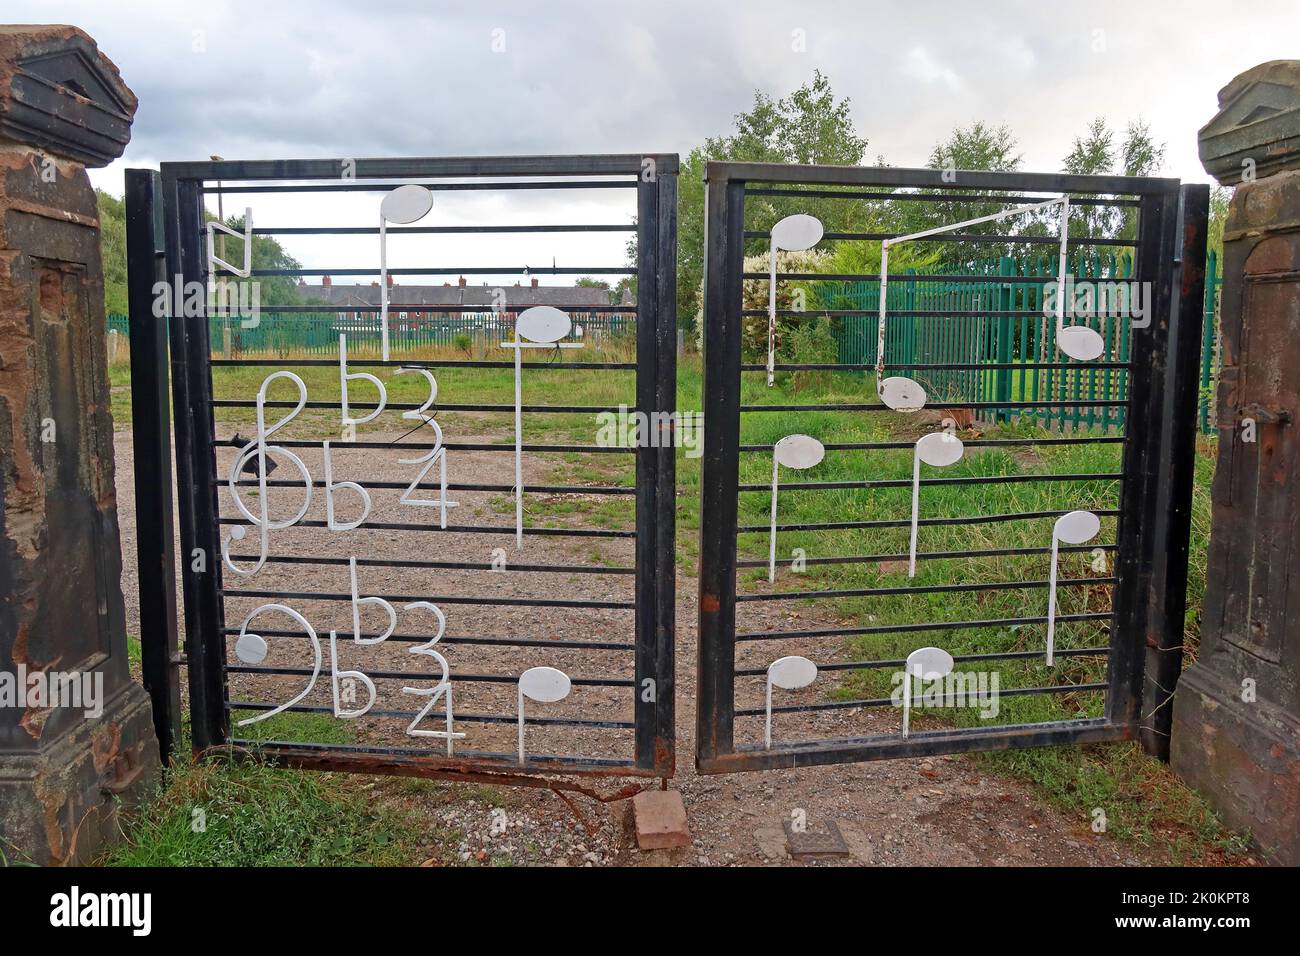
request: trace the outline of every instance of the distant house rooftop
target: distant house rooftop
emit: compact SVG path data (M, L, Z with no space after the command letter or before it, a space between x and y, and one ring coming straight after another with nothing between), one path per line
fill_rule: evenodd
M562 286L540 285L535 277L529 285L469 284L462 275L456 283L446 282L440 285L406 285L389 278L389 307L401 310L424 308L435 310L439 307L480 307L485 311L491 310L498 301L498 290L505 291L505 307L511 311L537 305L542 305L579 310L585 307L610 305L609 293L602 288L582 286ZM335 284L329 276L323 276L321 284L311 285L300 279L298 289L305 299L326 303L342 311L357 307L377 307L381 305L378 281L367 284ZM626 289L619 305L635 305L635 300Z

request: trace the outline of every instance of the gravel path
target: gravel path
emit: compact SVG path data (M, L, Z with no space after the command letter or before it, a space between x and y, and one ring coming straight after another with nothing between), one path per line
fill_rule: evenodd
M630 802L601 805L577 798L586 829L564 803L548 792L418 784L381 778L365 785L375 798L414 808L429 819L429 863L505 863L589 865L734 865L788 863L782 822L801 819L816 833L835 821L851 853L828 864L927 865L1114 865L1146 862L1105 836L1092 834L1082 813L1073 818L1044 805L1019 783L984 775L969 758L945 757L706 777L693 771L696 582L678 576L678 772L671 785L684 795L694 843L688 850L637 852L630 834ZM561 668L573 678L631 680L632 652L547 646L551 641L631 641L631 609L499 607L444 602L448 634L438 645L457 679L456 714L514 714L515 674L541 664ZM500 547L511 562L632 566L632 540L526 536L524 552L515 552L513 536L447 532L430 535L359 529L347 533L292 527L273 533L272 553L489 562ZM631 576L513 572L488 579L485 571L361 568L359 593L414 596L491 595L505 582L517 597L631 601ZM321 677L302 703L330 706L329 629L338 630L340 670L437 673L433 659L411 654L412 642L353 644L350 601L288 600L318 628L325 656ZM625 757L632 751L629 728L529 726L529 751ZM252 579L226 574L227 588L350 593L347 566L269 564ZM129 632L137 633L132 461L129 429L116 434L117 480ZM576 684L568 699L544 707L546 716L620 722L633 719L629 687ZM775 734L828 736L893 729L896 714L838 710L808 715L778 715ZM397 463L397 452L354 450L334 445L333 480L411 481L417 468ZM455 491L448 524L513 525L513 508L508 494ZM452 452L449 481L511 485L514 459L509 452ZM307 677L238 674L231 677L233 699L281 703L301 691ZM459 749L510 752L515 748L515 723L459 721ZM403 730L412 718L367 716L353 721L357 743L421 746ZM833 625L834 619L777 605L747 605L744 627L799 626ZM413 714L423 701L400 688L432 685L432 678L377 679L375 709ZM302 638L271 637L266 666L311 667L310 643ZM411 521L416 510L398 503L401 490L374 490L370 521ZM543 635L546 642L537 648L463 643L457 637ZM398 601L398 631L429 632L433 619L425 610L404 610ZM551 483L556 462L529 456L525 462L525 485ZM272 515L291 516L301 503L301 490L274 488ZM762 704L761 679L737 678L738 708ZM766 665L776 646L743 644L737 667ZM821 699L835 686L832 671L807 690L782 697L784 702ZM779 644L779 654L806 653L821 662L835 658L824 641L814 649L793 641ZM541 515L586 502L569 495L529 499ZM270 598L231 597L228 625ZM761 739L762 718L739 718L737 740ZM388 624L382 610L366 608L362 632L380 631ZM341 521L357 516L355 497L343 490L336 500ZM296 450L317 478L322 474L319 450ZM257 618L260 628L293 628L282 614ZM323 520L324 500L318 488L306 518ZM457 441L492 441L493 435L467 435L461 428ZM218 467L227 470L235 452L222 448ZM366 703L366 688L357 686L357 706ZM251 535L235 551L254 551ZM441 727L432 714L422 726ZM286 465L274 477L293 477ZM574 524L591 518L575 511Z

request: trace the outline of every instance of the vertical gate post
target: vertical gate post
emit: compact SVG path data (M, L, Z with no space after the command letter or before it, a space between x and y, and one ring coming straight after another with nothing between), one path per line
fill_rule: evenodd
M161 761L166 764L181 736L181 721L177 634L170 409L166 318L154 315L154 285L160 277L161 258L164 254L161 179L157 171L141 169L126 170L125 187L135 501L140 630L143 683L151 698Z
M1145 672L1140 740L1145 751L1168 762L1173 714L1172 701L1182 668L1195 453L1201 313L1204 293L1206 236L1208 223L1209 186L1201 184L1180 187L1175 257L1179 264L1168 332L1166 379L1163 386L1157 488L1162 501L1157 510L1150 612L1146 634Z
M6 27L0 34L0 848L6 857L49 865L90 861L118 832L118 803L145 797L156 779L158 756L148 697L129 674L114 471L114 439L108 379L99 215L85 167L101 167L122 155L138 101L88 35L70 26Z
M1264 63L1235 78L1219 93L1219 112L1200 133L1200 154L1205 167L1225 185L1236 185L1226 222L1222 268L1222 361L1217 400L1219 436L1202 637L1197 661L1183 674L1175 701L1171 761L1175 771L1209 798L1231 827L1248 828L1269 859L1285 865L1300 865L1300 591L1293 582L1300 555L1300 348L1300 60Z

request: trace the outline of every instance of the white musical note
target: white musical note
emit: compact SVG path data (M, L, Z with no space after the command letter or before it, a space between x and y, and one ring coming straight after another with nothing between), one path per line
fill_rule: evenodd
M946 467L960 460L964 452L964 446L960 439L947 432L935 432L923 436L915 443L912 489L912 503L910 537L909 578L915 576L919 512L919 496L920 466L922 462L933 467Z
M234 526L222 543L223 562L234 574L249 575L257 573L264 565L269 555L269 531L290 527L304 517L310 505L312 493L312 479L306 466L300 458L282 446L268 445L266 439L292 420L304 408L307 398L307 388L299 377L289 371L278 371L265 378L256 397L256 436L235 458L228 477L228 486L235 505L247 520L259 529L260 551L256 565L250 569L239 568L230 556L231 541L243 541L247 530L241 525ZM305 487L304 501L296 515L286 520L274 521L270 518L267 479L267 452L287 458L298 470ZM289 379L297 386L300 395L295 408L268 429L265 423L265 406L269 384L279 378ZM244 503L238 492L238 477L254 454L257 459L258 498L259 514L255 516Z
M206 225L207 281L207 302L213 303L217 266L241 278L249 278L251 274L253 243L253 218L251 208L246 206L242 233L233 229L216 219L208 220ZM242 269L218 257L215 252L215 234L216 230L243 241L243 264ZM218 303L216 314L224 314L221 309L222 304Z
M953 670L954 660L949 653L937 647L926 647L912 651L905 660L904 681L902 729L902 735L905 739L909 734L909 723L914 676L923 681L933 681L947 676Z
M1061 198L1061 215L1056 312L1056 344L1059 350L1071 358L1084 361L1093 361L1104 353L1105 344L1100 334L1088 326L1064 326L1065 301L1067 297L1067 268L1068 220L1070 208L1069 196Z
M384 385L375 375L364 372L348 372L346 334L340 334L339 339L340 410L341 414L341 422L344 427L364 424L373 420L384 411L387 403L387 393ZM350 415L348 382L353 380L365 380L373 384L378 392L378 402L375 409L363 418L354 418Z
M386 246L387 222L403 225L413 223L424 217L431 209L433 202L433 192L426 187L416 184L405 184L394 189L385 195L380 205L380 262L381 274L379 283L381 299L381 349L383 362L389 361L388 292Z
M525 763L525 712L524 703L525 697L541 703L554 703L567 697L571 689L571 679L563 672L552 667L541 666L528 669L518 679L518 760L521 765Z
M352 719L362 716L369 711L376 701L376 688L372 679L367 675L359 671L351 670L340 671L338 667L337 644L337 632L331 629L330 636L332 692L334 717ZM368 700L363 708L345 711L342 707L339 683L341 678L361 681L367 690Z
M823 224L815 217L803 213L784 217L772 227L770 234L769 322L768 328L767 381L768 388L774 386L774 367L776 320L777 281L777 250L804 251L816 245L823 236Z
M329 440L322 442L322 449L324 472L324 494L326 502L327 527L333 531L345 531L357 528L367 519L372 507L372 501L367 490L357 482L349 481L333 482L332 459ZM347 488L355 492L361 500L363 507L360 516L353 522L337 522L335 518L334 491L342 488Z
M437 619L437 631L429 641L408 650L412 654L431 656L437 661L442 673L437 684L429 688L402 687L402 693L430 697L428 703L417 714L407 729L407 735L446 739L448 757L454 754L454 739L464 739L465 734L453 732L453 704L448 662L441 654L432 648L445 634L446 619L440 608L428 601L415 601L404 606L404 610L422 608L431 611ZM445 719L445 731L417 729L418 724L436 705L440 698L444 699Z
M583 348L582 343L572 343L559 341L569 334L573 324L568 314L556 308L547 306L534 306L521 313L517 318L515 340L500 343L500 347L514 350L515 370L515 467L516 527L517 547L522 547L523 539L522 419L522 350L547 348L570 349Z
M774 686L787 690L800 689L809 686L817 677L817 666L810 660L800 656L786 656L775 661L767 668L766 685L766 720L765 745L767 749L771 749L772 733L772 690Z
M1100 519L1096 514L1085 510L1075 510L1059 517L1054 524L1051 548L1051 560L1049 578L1049 595L1048 622L1046 644L1046 665L1050 667L1054 665L1054 635L1056 611L1056 596L1059 550L1059 542L1063 541L1071 545L1082 545L1098 534L1100 529Z
M243 620L235 647L237 659L253 665L259 664L267 657L268 647L264 638L247 630L253 618L267 611L277 611L289 615L300 625L307 635L314 653L313 671L309 681L303 690L290 700L270 710L249 718L238 721L236 726L245 726L265 720L288 709L298 703L314 688L322 666L322 650L318 636L310 624L300 613L283 604L271 603L256 608Z
M386 640L395 630L397 623L397 614L391 603L380 597L359 597L357 568L355 556L349 556L349 563L352 604L353 638L356 644L377 644ZM376 638L363 638L361 633L360 612L362 604L374 604L380 606L390 619L387 630Z
M817 439L811 436L800 434L792 434L781 439L775 444L773 454L773 469L771 503L771 523L769 557L769 582L773 582L775 574L776 533L779 468L781 465L798 470L804 470L814 467L823 460L825 452L824 445Z

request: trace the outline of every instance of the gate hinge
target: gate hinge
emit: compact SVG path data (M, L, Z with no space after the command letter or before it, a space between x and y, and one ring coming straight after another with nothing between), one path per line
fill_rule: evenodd
M1291 410L1272 405L1253 402L1238 407L1236 411L1237 419L1252 418L1256 423L1263 424L1288 425L1294 420Z

